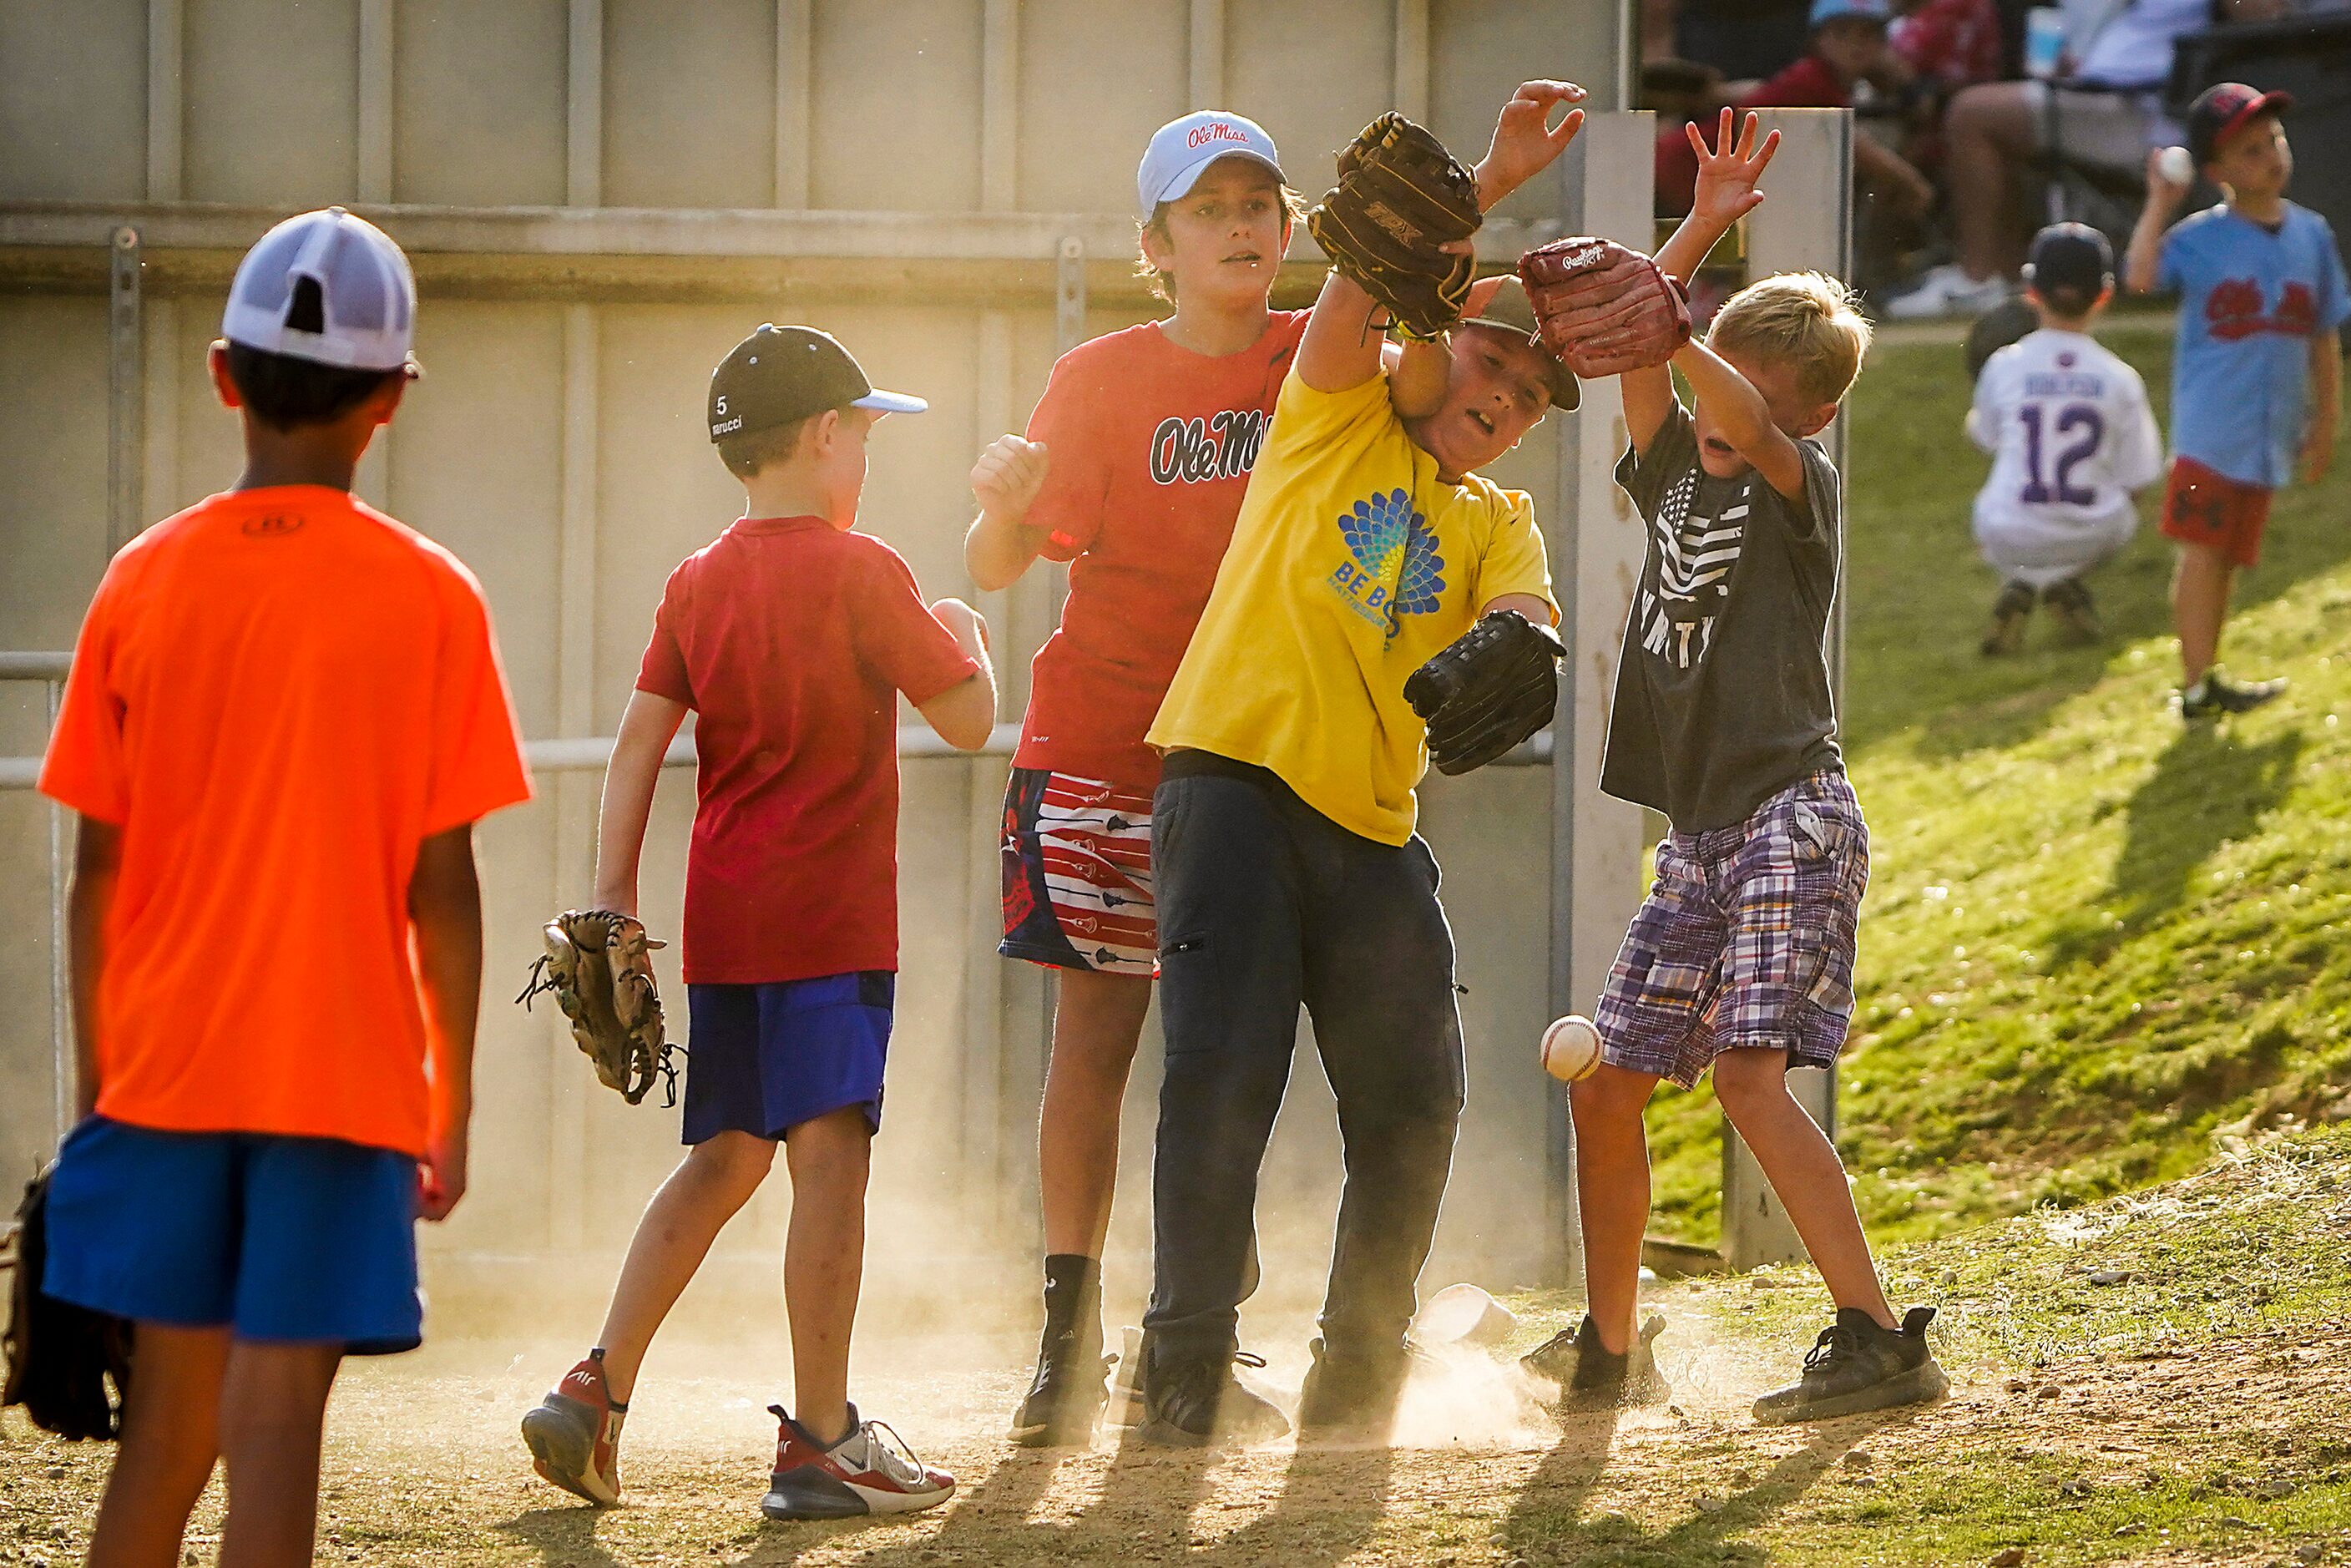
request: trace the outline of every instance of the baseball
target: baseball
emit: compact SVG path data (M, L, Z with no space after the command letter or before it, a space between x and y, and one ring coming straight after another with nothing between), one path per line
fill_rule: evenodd
M2176 184L2187 184L2192 183L2196 169L2186 147L2173 145L2163 148L2158 157L2158 169L2163 179Z
M1580 1015L1570 1015L1554 1020L1545 1030L1541 1044L1541 1065L1552 1076L1567 1082L1588 1076L1599 1064L1601 1042L1593 1022Z

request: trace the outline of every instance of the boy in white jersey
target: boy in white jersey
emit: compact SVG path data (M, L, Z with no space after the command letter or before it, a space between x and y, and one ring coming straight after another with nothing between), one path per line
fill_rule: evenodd
M2114 292L2113 254L2105 235L2085 225L2053 224L2036 235L2023 276L2041 329L1992 355L1979 378L1965 427L1970 438L1995 459L1974 506L1973 530L1982 556L2003 580L1980 651L1989 657L2018 653L2035 599L2046 604L2072 641L2093 643L2103 632L2082 576L2124 548L2138 523L2130 493L2151 483L2161 472L2161 442L2139 374L2088 335Z

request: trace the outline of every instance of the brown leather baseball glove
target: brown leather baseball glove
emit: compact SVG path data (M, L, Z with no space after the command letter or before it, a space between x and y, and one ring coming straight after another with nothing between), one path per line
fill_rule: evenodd
M665 1080L666 1103L675 1104L675 1072L669 1057L679 1049L667 1042L649 950L663 945L649 938L641 922L611 911L593 910L561 914L544 926L545 954L533 964L529 982L517 999L528 1008L537 994L552 993L569 1021L575 1042L592 1061L601 1082L622 1092L631 1105L642 1102L657 1074Z
M1432 134L1400 114L1388 112L1373 120L1338 157L1339 182L1308 214L1309 231L1336 269L1388 308L1398 326L1424 339L1450 328L1462 318L1474 269L1471 256L1444 251L1441 246L1474 235L1482 222L1475 178Z
M1523 254L1518 269L1539 323L1543 342L1581 379L1614 375L1665 364L1692 336L1685 293L1648 256L1604 237L1577 236L1558 240Z

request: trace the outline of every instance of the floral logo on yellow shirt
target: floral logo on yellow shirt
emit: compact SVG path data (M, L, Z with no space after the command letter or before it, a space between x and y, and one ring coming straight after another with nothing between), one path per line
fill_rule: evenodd
M1436 611L1445 588L1443 559L1437 552L1435 534L1405 489L1399 488L1361 498L1335 519L1353 559L1333 571L1328 583L1356 613L1383 627L1386 640L1392 643L1405 616Z

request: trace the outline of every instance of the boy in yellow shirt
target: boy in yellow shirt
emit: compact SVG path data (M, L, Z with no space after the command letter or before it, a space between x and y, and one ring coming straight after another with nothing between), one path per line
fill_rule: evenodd
M1179 1447L1280 1435L1284 1417L1233 1376L1238 1305L1253 1287L1253 1214L1258 1172L1285 1087L1301 1004L1309 1010L1345 1138L1346 1180L1331 1280L1299 1417L1305 1429L1384 1427L1407 1367L1404 1339L1447 1179L1463 1091L1463 1048L1453 988L1453 949L1430 850L1415 833L1415 788L1428 766L1425 727L1402 695L1407 675L1493 610L1554 622L1544 550L1529 498L1479 476L1553 406L1574 407L1574 380L1532 337L1532 317L1513 278L1447 339L1408 345L1392 394L1372 297L1335 273L1326 280L1286 382L1210 600L1148 737L1165 758L1153 808L1166 1065L1155 1161L1155 1278L1139 1372L1144 1439ZM1584 96L1570 83L1532 81L1517 89L1475 174L1485 208L1552 162L1581 125L1580 111L1548 129L1549 111Z

